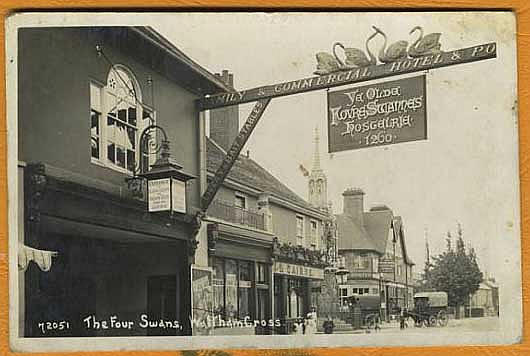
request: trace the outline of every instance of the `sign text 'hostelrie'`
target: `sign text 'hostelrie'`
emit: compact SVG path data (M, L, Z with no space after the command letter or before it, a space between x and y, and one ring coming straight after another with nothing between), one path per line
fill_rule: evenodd
M329 152L333 152L427 139L426 109L425 76L414 77L346 89L328 93L328 120Z

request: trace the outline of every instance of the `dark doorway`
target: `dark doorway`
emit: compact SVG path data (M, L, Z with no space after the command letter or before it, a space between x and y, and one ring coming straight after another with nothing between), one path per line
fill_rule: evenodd
M148 276L147 285L147 312L149 320L156 321L162 320L165 322L181 322L178 317L177 280L176 275ZM179 328L169 327L149 327L147 330L147 335L156 336L181 335L181 331Z

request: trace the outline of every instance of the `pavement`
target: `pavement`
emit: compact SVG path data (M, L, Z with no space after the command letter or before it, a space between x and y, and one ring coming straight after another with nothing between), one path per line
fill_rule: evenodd
M481 318L450 319L447 326L443 327L415 327L411 319L408 323L408 327L402 330L399 327L399 321L384 322L380 325L382 330L377 331L364 329L356 330L349 329L345 330L335 330L333 334L353 334L376 333L431 333L442 329L447 332L467 332L471 331L475 332L480 331L494 331L499 330L499 317L480 317Z

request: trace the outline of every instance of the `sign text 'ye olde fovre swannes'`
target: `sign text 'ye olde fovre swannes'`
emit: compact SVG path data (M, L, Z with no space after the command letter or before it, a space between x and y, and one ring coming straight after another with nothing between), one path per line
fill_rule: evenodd
M329 152L335 152L426 139L427 139L425 75L346 89L328 93L328 120Z

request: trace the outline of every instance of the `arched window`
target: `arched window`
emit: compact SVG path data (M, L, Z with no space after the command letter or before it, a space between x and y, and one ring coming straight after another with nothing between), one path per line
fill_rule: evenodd
M152 111L143 105L141 93L138 83L130 70L120 65L114 65L109 72L105 87L91 82L91 158L96 161L119 171L133 173L138 165L139 154L138 141L141 130L149 124L149 118L154 116ZM141 159L148 159L146 156Z

